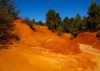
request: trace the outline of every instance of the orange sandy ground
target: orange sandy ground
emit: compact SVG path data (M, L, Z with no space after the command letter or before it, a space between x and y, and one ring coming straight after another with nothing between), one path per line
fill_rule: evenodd
M97 48L99 48L100 45L96 44L99 43L99 39L97 42L97 39L93 36L95 36L95 33L80 33L78 37L74 40L70 40L71 35L66 33L61 37L57 36L56 34L51 32L47 27L43 26L34 25L36 30L36 32L31 30L29 27L20 20L17 20L13 23L17 26L15 26L15 31L14 33L18 34L20 38L20 41L13 44L9 46L9 49L4 49L0 50L0 71L100 71L99 67L100 65L100 56L96 56L96 55L85 52L80 50L79 45L76 43L83 43L91 45L94 43L95 43L94 47ZM84 37L84 41L83 39ZM91 42L90 40L91 38ZM99 47L96 47L97 46Z
M73 42L86 44L91 45L95 48L100 50L100 41L97 37L96 39L96 32L83 32L85 33L80 33L76 39L72 40Z

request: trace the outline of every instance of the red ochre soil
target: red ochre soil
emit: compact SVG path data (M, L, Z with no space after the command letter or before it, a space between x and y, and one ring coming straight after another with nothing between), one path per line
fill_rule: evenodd
M72 40L73 42L85 44L91 45L95 48L100 50L100 41L97 37L96 39L96 32L83 32L85 33L80 33L77 37L77 38Z
M80 50L80 45L79 47L78 43L82 43L86 44L91 45L95 43L96 44L94 45L99 47L98 43L100 42L96 40L95 33L87 33L89 32L84 33L80 33L77 38L72 40L70 39L71 35L66 33L65 32L63 36L57 36L57 34L50 31L46 26L42 26L36 25L33 23L34 27L36 31L31 30L23 21L19 19L19 20L14 21L15 26L15 30L14 33L18 35L19 35L20 41L13 44L9 46L9 49L4 49L0 50L0 71L100 71L100 67L99 69L100 63L100 57L93 54L88 53L88 52L89 51L85 52L82 50ZM88 42L87 40L88 38ZM91 38L91 42L90 40ZM96 43L95 42L96 41L97 41ZM88 46L87 47L88 49Z

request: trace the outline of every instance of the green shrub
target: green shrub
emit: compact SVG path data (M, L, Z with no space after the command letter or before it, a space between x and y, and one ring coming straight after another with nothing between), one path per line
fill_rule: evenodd
M63 27L59 26L57 30L57 34L58 36L62 36L63 34Z
M14 26L9 18L9 17L6 13L2 13L1 11L0 16L0 41L2 41L2 42L10 40L9 37L11 34L11 30L14 29Z
M96 35L96 37L100 39L100 31L98 31Z
M39 21L35 24L39 25L44 26L44 23L41 21Z
M23 19L24 23L28 25L31 29L35 31L34 27L33 26L33 21L32 21L27 17Z
M16 35L16 37L12 35L15 35L15 34L12 34L12 31L14 31L14 24L12 24L15 19L18 18L18 13L16 8L11 0L0 0L0 48L2 48L7 47L8 43L11 43L11 40L16 39L17 41L17 38L20 38Z
M100 31L100 23L99 24L98 23L96 27L98 31L99 29Z
M72 32L70 32L72 36L72 38L76 38L78 34L78 30L77 32L74 28L73 30L70 31Z

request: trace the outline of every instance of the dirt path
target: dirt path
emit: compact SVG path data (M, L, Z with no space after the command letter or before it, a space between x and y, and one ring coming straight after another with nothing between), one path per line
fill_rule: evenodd
M93 59L94 62L96 62L96 66L95 71L100 71L100 51L94 48L90 45L82 44L79 43L78 45L80 46L81 51L91 54L93 54L94 58Z
M79 45L81 50L95 55L100 56L100 51L94 48L90 45L82 44L78 43L78 45Z
M0 71L86 71L84 70L89 71L95 71L91 69L93 68L94 70L93 66L94 68L94 65L92 66L93 63L89 60L83 57L76 55L67 55L59 54L48 51L47 51L44 49L40 47L35 47L29 48L25 47L22 47L18 48L13 48L6 50L2 50L0 53ZM90 63L87 63L88 62Z

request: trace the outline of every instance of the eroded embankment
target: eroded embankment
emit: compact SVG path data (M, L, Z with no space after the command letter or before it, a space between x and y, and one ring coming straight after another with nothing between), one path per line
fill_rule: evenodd
M19 35L20 39L20 41L15 43L14 45L10 45L9 48L10 49L6 49L0 50L0 71L94 71L96 65L96 61L93 59L91 59L95 57L93 55L93 57L88 55L88 53L84 53L80 50L78 44L68 39L63 39L66 37L60 37L50 31L47 27L43 26L39 26L37 25L35 26L36 32L31 30L29 27L20 20L18 20L13 23L17 26L15 26L15 33Z

